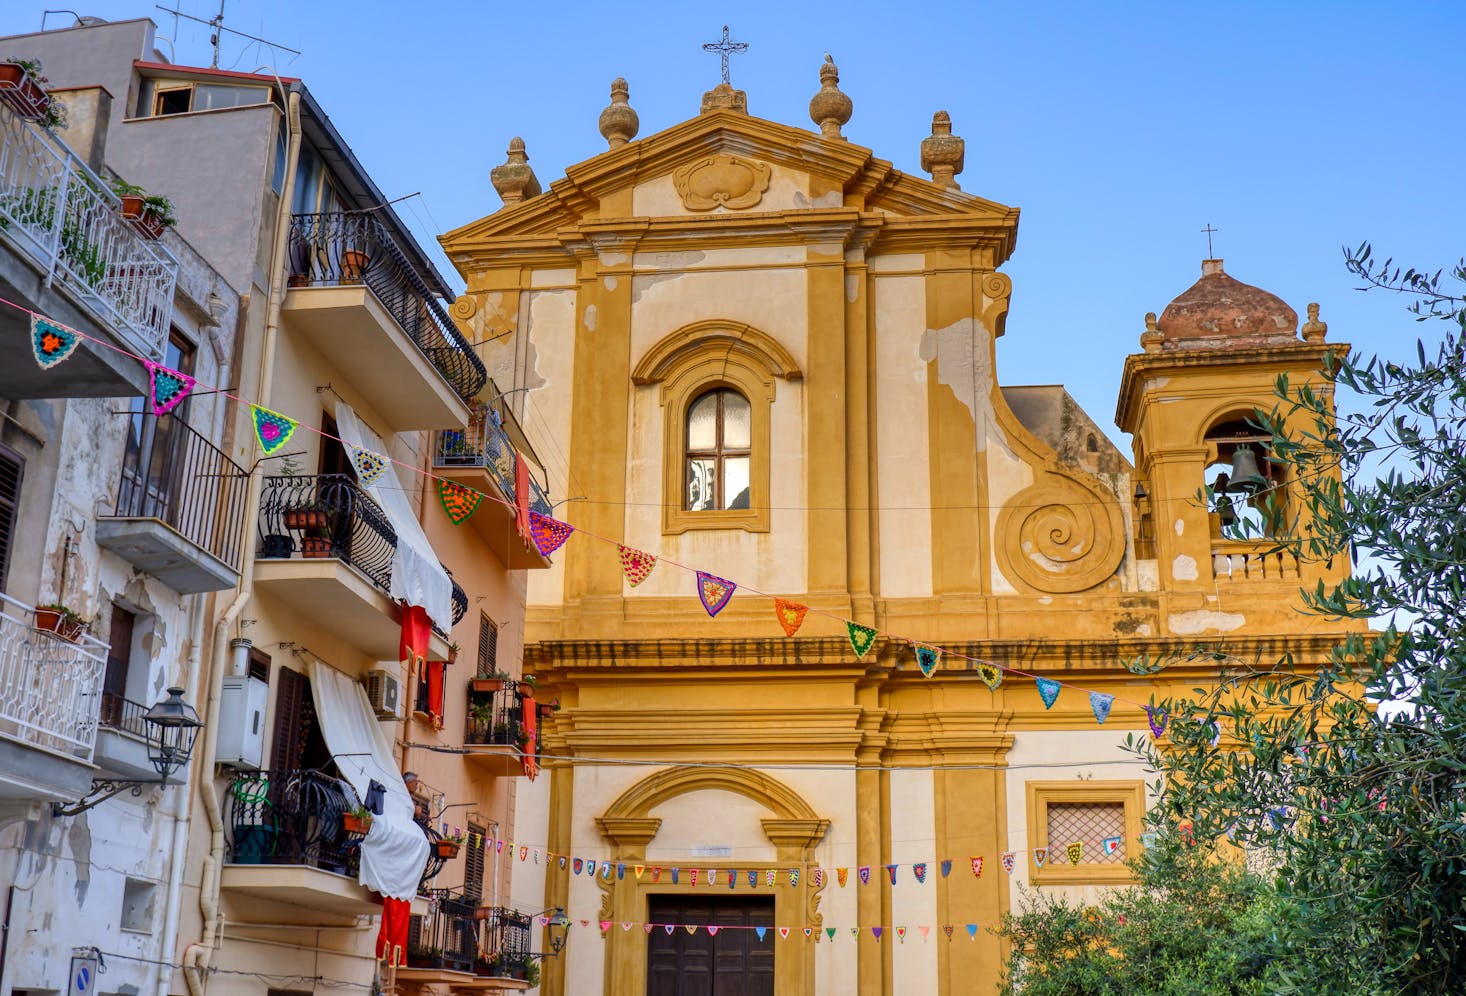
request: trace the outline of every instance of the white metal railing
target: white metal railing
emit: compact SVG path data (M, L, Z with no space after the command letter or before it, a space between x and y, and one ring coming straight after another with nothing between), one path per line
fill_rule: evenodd
M67 753L90 763L98 726L104 673L109 645L85 633L73 642L34 627L35 609L0 593L0 734L30 745Z
M128 350L161 361L167 341L178 262L164 247L141 236L121 214L121 203L104 182L62 142L0 101L0 232L47 271L48 277L58 279L113 329Z

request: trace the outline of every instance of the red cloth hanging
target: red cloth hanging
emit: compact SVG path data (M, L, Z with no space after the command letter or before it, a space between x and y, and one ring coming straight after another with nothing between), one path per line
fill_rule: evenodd
M522 751L523 767L528 778L532 781L538 773L538 767L536 755L537 749L537 710L535 701L531 695L525 695L522 700L522 722L527 738Z
M428 712L437 728L441 729L443 725L444 707L444 693L446 662L442 661L428 661L426 665L426 675L428 690Z
M376 944L376 959L401 966L406 966L406 952L408 944L411 905L410 901L384 897L382 917Z
M404 606L403 612L399 659L403 664L420 669L427 658L431 629L431 625L425 608L418 606Z
M521 454L515 451L514 486L516 513L516 523L520 536L527 543L531 541L529 486L529 475L527 465Z

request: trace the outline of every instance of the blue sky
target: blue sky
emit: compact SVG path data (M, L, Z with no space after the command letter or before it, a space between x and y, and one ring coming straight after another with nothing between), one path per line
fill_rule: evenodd
M389 197L422 191L399 210L424 241L500 207L487 178L512 136L522 135L542 184L605 148L595 124L614 76L626 76L644 137L696 113L701 93L718 81L718 60L700 50L727 22L750 51L733 59L733 79L757 116L813 129L806 111L824 52L833 53L855 110L845 135L918 176L918 147L935 109L946 109L967 145L963 189L1023 209L1017 250L1005 269L1014 279L1012 310L997 356L1001 383L1063 383L1110 433L1123 357L1137 349L1145 311L1160 310L1198 277L1208 222L1231 275L1279 294L1298 311L1319 300L1331 337L1367 351L1408 357L1417 336L1437 338L1440 327L1414 324L1399 298L1355 292L1338 250L1366 239L1403 262L1435 269L1466 254L1466 128L1461 127L1459 39L1466 35L1466 3L1406 4L1396 13L1365 3L1055 4L740 3L715 10L688 4L377 3L227 0L226 25L302 50L296 58L227 36L220 66L251 71L264 64L304 79ZM141 3L88 0L79 11L112 19L152 15L181 63L209 64L208 31ZM0 16L0 33L36 30L48 4L11 1ZM215 0L179 0L181 10L205 18L217 12Z

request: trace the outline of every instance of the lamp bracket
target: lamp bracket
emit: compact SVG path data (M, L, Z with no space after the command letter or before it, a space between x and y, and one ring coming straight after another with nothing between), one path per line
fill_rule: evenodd
M134 797L141 797L145 789L151 787L162 787L173 783L166 776L155 779L98 779L93 781L91 789L73 804L65 805L59 802L52 802L52 813L54 817L72 816L80 814L113 797L129 790Z

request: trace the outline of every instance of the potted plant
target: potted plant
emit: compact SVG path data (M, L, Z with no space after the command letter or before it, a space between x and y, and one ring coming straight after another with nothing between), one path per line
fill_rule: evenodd
M160 237L165 229L176 225L173 203L164 195L148 195L142 187L114 178L112 182L112 189L122 202L122 217L131 222L134 228L147 239L154 240Z
M86 627L86 621L72 609L60 603L52 603L35 608L35 629L48 631L69 642L76 642Z
M348 834L367 835L373 822L373 814L363 806L358 805L349 811L343 814L343 828Z
M505 687L510 678L507 672L500 670L489 676L479 676L471 679L471 687L474 692L489 693L502 691Z
M332 542L329 531L323 528L312 528L302 539L302 556L311 559L324 559L333 556Z
M455 663L459 653L460 647L457 642L450 642L448 649L447 660L449 664Z
M459 853L466 838L459 832L455 831L453 834L445 836L433 842L434 851L437 857L448 859L455 858Z
M553 713L557 711L561 708L559 699L557 697L547 701L536 701L536 707L539 718L543 719L547 719L553 716Z
M49 81L42 73L40 60L11 58L0 63L0 97L20 116L52 129L65 125L65 108L47 93L45 86Z

